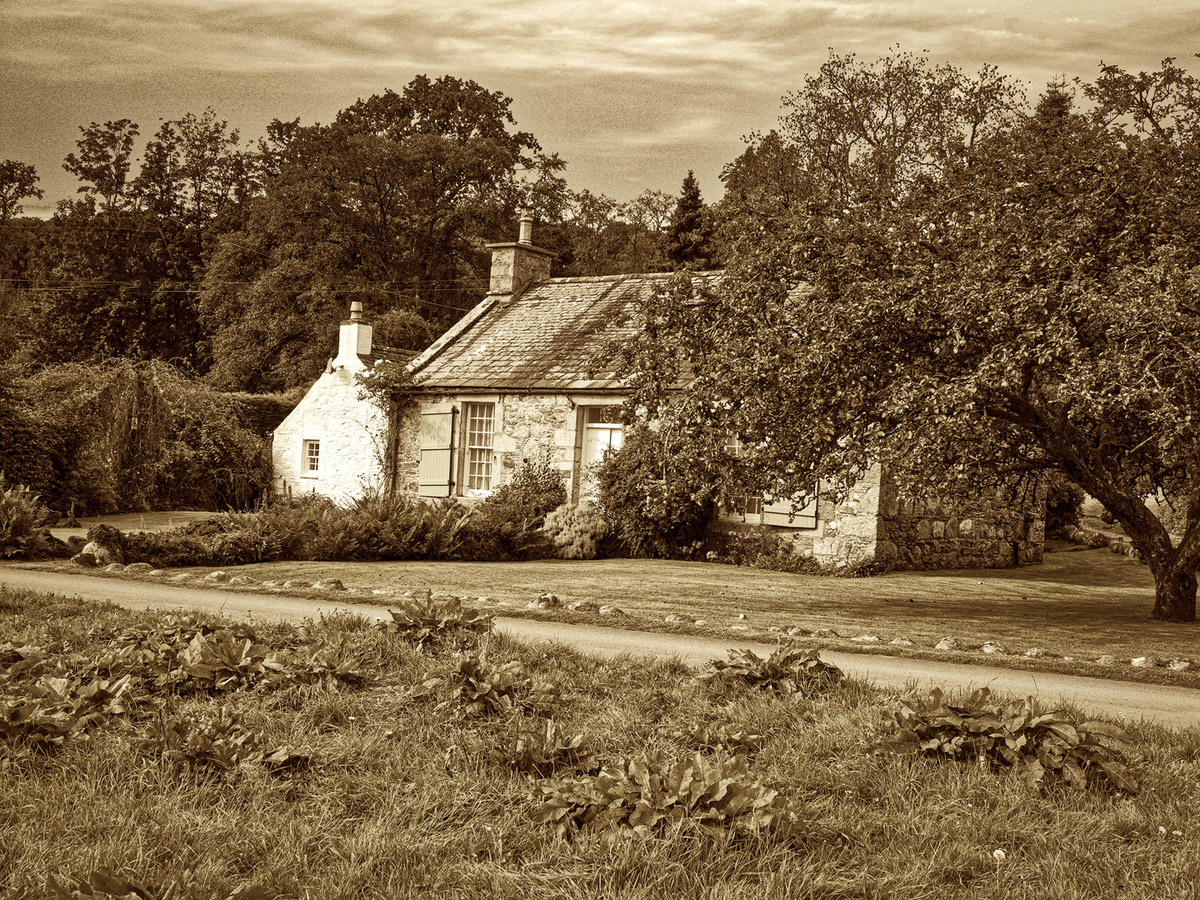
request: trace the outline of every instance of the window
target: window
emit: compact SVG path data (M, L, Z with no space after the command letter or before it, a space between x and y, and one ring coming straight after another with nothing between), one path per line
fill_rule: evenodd
M723 515L751 524L772 525L800 529L815 529L818 525L818 497L797 495L790 499L778 500L768 497L745 496L737 497L722 510ZM746 445L741 442L739 436L733 435L726 440L724 451L740 459L746 455Z
M616 407L602 406L583 408L583 421L584 427L582 464L587 467L603 461L609 453L619 450L622 443L623 427L619 419L619 409Z
M464 403L464 413L466 424L466 487L468 492L485 492L491 489L495 411L495 403L473 403Z
M305 440L303 443L303 457L301 465L302 476L314 477L319 473L320 467L320 442L317 440Z

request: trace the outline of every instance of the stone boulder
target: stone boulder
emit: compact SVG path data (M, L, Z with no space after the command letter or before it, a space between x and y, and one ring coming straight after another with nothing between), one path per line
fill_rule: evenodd
M118 546L115 554L110 548L90 540L73 560L83 565L98 566L106 566L116 563L124 563Z
M126 574L141 575L149 574L154 571L154 567L150 563L142 562L138 562L127 565L124 570Z

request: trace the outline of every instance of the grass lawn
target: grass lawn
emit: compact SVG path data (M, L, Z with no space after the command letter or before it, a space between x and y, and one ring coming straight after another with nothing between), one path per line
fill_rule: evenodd
M523 645L493 634L422 648L346 614L299 627L269 626L236 652L216 653L218 634L187 643L156 615L29 593L0 594L0 897L55 898L96 872L144 885L144 899L311 898L740 898L1193 898L1200 864L1200 730L1136 729L1122 751L1139 786L1138 793L1030 787L1020 778L976 765L872 752L900 698L849 680L825 692L785 695L707 684L681 664L583 658L562 648ZM741 754L745 766L728 784L794 816L791 829L750 828L713 794L707 831L692 815L669 816L639 832L604 820L561 832L535 819L545 797L609 790L583 773L640 760L651 774L696 758L710 768ZM53 736L72 708L46 692L74 696L96 675L132 677L126 700L56 744L32 742L34 732ZM510 698L471 712L453 680L472 659L484 666L468 695ZM540 773L530 766L549 721L560 735ZM644 788L624 788L655 800L647 809L669 809L671 791L657 790L649 773ZM292 764L272 767L248 751L281 749ZM576 769L562 750L577 736L585 759ZM699 580L708 567L665 569ZM46 888L50 876L69 888L60 894Z
M581 600L620 607L630 618L615 620L591 616L588 620L648 629L731 635L731 626L749 627L757 637L798 625L808 631L833 630L841 637L816 640L816 646L865 649L848 638L870 633L885 643L900 636L915 642L912 651L889 648L888 652L928 655L939 640L949 635L976 649L986 641L1000 642L1016 655L1034 646L1077 661L1008 659L1008 664L1049 667L1061 671L1140 677L1146 675L1129 667L1097 667L1093 661L1106 654L1128 661L1141 656L1200 659L1200 625L1160 623L1149 617L1154 595L1153 582L1144 564L1105 550L1068 550L1070 544L1054 544L1043 565L1012 569L890 573L868 579L797 575L713 564L647 560L547 561L504 563L389 562L381 563L286 562L246 565L236 570L260 580L337 578L360 591L425 588L492 600L492 613L579 619L579 613L526 611L524 605L546 591L556 594L564 605ZM1181 676L1158 668L1158 676L1185 685L1197 681L1195 672ZM666 624L665 618L672 614L706 622L704 626ZM385 597L371 595L372 602L387 602Z

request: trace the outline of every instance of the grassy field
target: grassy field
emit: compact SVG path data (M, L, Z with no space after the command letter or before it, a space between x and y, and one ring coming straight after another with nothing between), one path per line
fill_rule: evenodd
M870 633L885 643L900 636L915 642L913 650L888 650L927 656L938 641L949 635L976 649L986 641L1002 642L1016 656L1035 646L1075 661L1008 659L1010 664L1121 677L1152 677L1127 667L1097 667L1093 661L1106 654L1128 661L1141 656L1200 659L1200 625L1160 623L1149 618L1155 589L1145 565L1104 550L1068 550L1072 545L1056 544L1042 565L1023 568L929 572L896 572L865 579L798 575L713 564L647 560L541 561L518 563L385 562L381 563L283 562L239 566L236 571L262 581L338 579L376 602L387 602L386 596L370 595L371 590L402 591L421 588L489 599L493 613L578 619L578 614L526 611L527 602L549 591L565 605L582 600L618 607L630 616L617 622L593 616L587 620L638 628L728 635L732 625L750 629L759 637L797 625L807 631L835 630L841 638L805 639L817 646L864 649L848 639ZM704 626L665 623L668 614L705 622ZM1191 684L1195 673L1177 679L1160 668L1157 678Z
M133 703L56 748L37 749L21 736L12 705L40 676L35 668L15 666L16 648L42 648L42 666L61 674L141 672L143 689L153 681L140 666L161 657L161 643L142 639L140 657L113 653L124 633L150 634L161 622L150 614L30 594L0 594L0 686L9 728L0 744L0 896L60 897L44 888L50 875L66 886L97 871L144 885L146 898L250 898L711 898L760 897L1193 898L1200 855L1200 731L1135 731L1125 753L1141 789L1136 795L1058 788L1039 792L1018 778L966 764L878 754L871 749L900 699L848 681L826 693L789 697L703 683L683 665L591 660L558 648L521 645L492 635L426 649L346 615L307 626L260 629L256 641L282 659L314 645L324 649L303 658L324 666L322 678L282 678L289 666L274 662L252 681L254 650L203 659L194 649L180 658L194 680L168 676L154 703ZM551 720L598 765L615 769L625 759L689 760L699 751L708 766L738 748L747 754L746 770L732 785L779 792L773 803L795 816L791 829L747 829L730 820L705 831L688 815L638 832L613 825L558 830L534 820L552 783L520 766L532 739ZM448 687L455 673L482 648L492 671L508 666L513 702L472 715ZM255 757L225 770L212 763L222 733L224 749L281 748L287 761L273 768Z

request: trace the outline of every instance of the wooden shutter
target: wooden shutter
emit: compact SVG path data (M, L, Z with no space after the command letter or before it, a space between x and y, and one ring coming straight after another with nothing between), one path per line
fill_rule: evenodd
M794 517L792 513L793 499L774 501L764 497L762 509L762 524L805 529L817 528L817 497L806 498L801 495L795 495L796 508Z
M420 434L419 496L432 498L452 496L454 492L453 465L453 450L455 427L455 409L441 412L423 412L421 417Z

